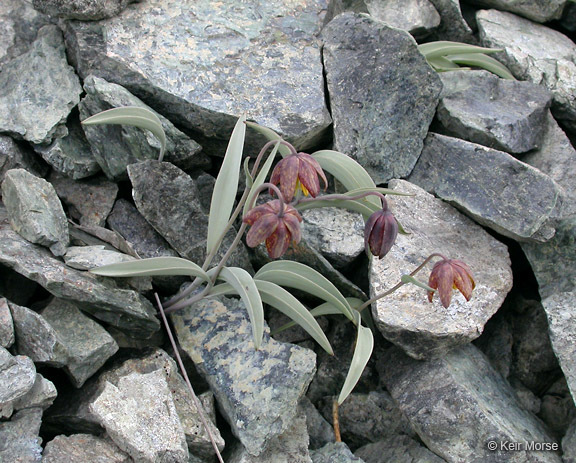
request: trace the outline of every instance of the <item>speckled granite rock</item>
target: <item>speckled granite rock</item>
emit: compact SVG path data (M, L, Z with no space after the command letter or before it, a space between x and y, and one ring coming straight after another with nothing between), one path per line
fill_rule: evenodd
M12 404L15 410L18 410L34 408L40 408L45 410L51 406L57 396L57 391L53 383L38 373L36 373L35 380L32 388L27 393L15 400Z
M315 450L310 453L313 463L365 463L362 459L355 456L352 453L345 443L341 442L328 444L320 449Z
M36 376L36 370L34 364L30 358L22 355L13 356L4 348L0 346L0 417L10 417L13 410L13 401L23 396L31 390L34 384Z
M500 307L512 285L512 275L506 246L492 237L480 227L447 204L427 193L417 186L403 180L393 180L388 186L414 196L390 196L388 200L391 209L411 235L399 235L389 254L382 259L372 259L370 271L371 296L381 293L400 281L401 275L410 273L432 253L440 253L449 258L462 260L469 265L476 281L476 286L471 301L467 302L459 292L454 292L451 304L446 310L435 296L432 303L428 302L426 291L413 285L404 286L389 296L372 304L372 312L377 326L385 338L402 347L409 355L420 359L444 354L447 350L471 341L480 335L486 322ZM427 269L416 276L426 283L431 267L429 263Z
M100 266L123 262L138 260L131 256L107 249L103 246L72 246L68 248L64 258L65 263L70 267L82 270L90 270Z
M67 219L59 199L52 185L43 179L37 177L23 169L14 169L7 172L2 183L2 199L9 217L12 228L28 241L49 247L53 254L57 256L63 255L69 243L68 224Z
M566 434L562 440L563 459L563 463L576 463L576 419L571 424Z
M493 8L497 10L508 11L525 17L535 22L544 23L560 19L565 5L569 2L565 0L471 0L470 3L479 6Z
M122 12L129 4L139 0L33 0L34 8L48 15L62 18L84 20L96 20L113 17Z
M49 143L53 137L65 135L67 131L63 124L74 106L78 104L82 90L78 78L71 67L67 64L62 35L58 27L49 25L42 28L38 33L38 37L28 52L14 59L5 65L0 76L0 86L3 90L0 96L0 131L34 143Z
M2 182L6 172L12 169L22 168L39 177L43 177L47 173L48 167L39 160L32 150L29 150L16 143L11 137L0 135L0 182Z
M405 30L415 37L420 39L426 37L437 28L440 23L440 16L432 4L429 0L412 0L408 1L398 0L366 0L366 4L369 14L375 19L383 22L390 26L400 29Z
M256 456L262 454L269 442L285 432L292 424L297 411L297 405L315 373L315 354L310 350L293 345L276 342L266 332L259 351L254 349L251 326L244 305L238 300L222 298L218 300L206 300L172 315L172 319L180 345L188 353L214 393L222 412L236 435L250 454Z
M430 0L440 15L441 19L440 24L436 32L437 40L445 40L476 44L477 40L470 26L466 21L463 16L459 0Z
M306 417L306 422L309 438L309 449L313 450L320 448L329 443L333 442L335 437L332 426L320 413L317 409L307 397L303 397L300 403Z
M113 443L108 440L88 434L74 434L69 436L61 435L55 437L54 439L47 443L43 453L43 463L131 463L133 460Z
M10 421L0 422L0 440L3 444L0 448L0 461L4 462L41 463L42 459L42 453L41 440L39 433L42 417L42 411L39 407L27 410L23 410L16 413L12 417Z
M14 329L13 322L10 310L8 306L7 298L0 297L0 347L9 348L13 344L15 339L14 334Z
M365 445L354 452L355 455L360 458L366 463L379 463L383 462L406 463L445 463L445 460L439 457L410 437L403 435L396 435Z
M408 175L414 166L422 149L423 142L433 117L442 85L437 73L431 69L417 49L415 41L408 33L389 27L365 15L343 13L331 21L322 32L324 42L323 55L327 84L334 123L334 148L356 159L370 174L377 184L384 183L391 179Z

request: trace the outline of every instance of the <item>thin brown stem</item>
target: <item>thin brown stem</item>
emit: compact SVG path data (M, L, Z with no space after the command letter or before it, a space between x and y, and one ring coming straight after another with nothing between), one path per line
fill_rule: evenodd
M334 398L333 403L332 412L333 422L333 426L335 437L335 441L338 442L342 442L341 437L339 422L339 409L338 400Z

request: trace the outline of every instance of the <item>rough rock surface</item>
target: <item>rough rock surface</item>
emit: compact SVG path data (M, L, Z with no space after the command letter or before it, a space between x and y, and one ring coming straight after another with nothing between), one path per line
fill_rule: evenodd
M13 344L15 339L14 334L14 329L13 322L10 310L8 306L7 298L0 298L0 347L9 348Z
M518 160L506 153L454 138L431 133L426 139L423 152L409 180L444 200L452 203L480 224L487 226L504 235L520 241L545 241L554 235L554 229L548 221L557 215L561 205L559 199L561 191L557 184L549 177L538 170Z
M383 462L406 463L445 463L445 460L435 454L410 437L406 436L396 435L365 445L354 452L355 455L360 458L366 463L379 463Z
M28 241L49 247L53 254L57 256L63 255L69 243L68 225L66 216L55 190L52 185L43 179L37 177L23 169L14 169L7 172L2 183L2 199L9 217L12 228Z
M43 463L131 463L133 460L113 443L108 440L88 434L74 434L69 436L61 435L55 437L54 439L47 443L43 453Z
M98 267L115 263L125 262L137 260L133 257L119 252L106 249L104 246L72 246L68 248L64 258L65 263L70 267L81 270L90 270Z
M4 462L41 463L42 459L41 437L38 437L42 418L42 410L39 408L19 411L13 415L10 421L0 422L0 456L0 461Z
M54 136L67 134L63 124L74 106L78 104L82 90L78 78L71 67L67 64L62 34L56 26L45 26L38 32L38 37L28 52L14 59L5 65L0 76L0 86L3 90L0 95L0 131L34 143L49 143Z
M571 424L562 441L563 459L563 463L576 463L576 419Z
M413 285L406 285L386 298L379 300L372 305L372 312L377 326L385 338L400 346L410 355L416 358L424 358L442 354L453 347L470 342L481 334L485 324L501 305L512 285L512 275L506 247L452 207L408 182L394 180L388 185L395 189L415 196L392 196L388 200L391 209L411 235L399 235L389 254L382 259L372 259L370 271L371 296L381 293L399 282L402 274L410 273L431 254L438 253L452 259L460 259L469 265L476 281L476 286L471 301L467 302L459 292L454 292L451 305L445 309L436 296L430 304L424 290ZM416 276L421 280L427 281L426 272Z
M324 42L323 55L334 126L334 148L354 158L368 171L377 185L393 178L406 176L410 173L420 154L429 125L432 120L442 86L440 79L418 51L414 40L408 33L389 27L365 15L345 13L335 18L324 28L322 35Z
M313 463L365 463L362 459L355 456L352 453L345 443L341 442L331 443L326 445L320 449L310 452Z
M12 402L17 399L23 396L31 390L34 384L36 376L36 370L31 358L21 355L13 356L5 349L0 346L0 384L2 387L0 391L0 415L10 416L12 412Z
M495 8L493 9L512 12L536 22L543 23L560 19L564 7L567 2L563 0L477 0L471 0L469 3L484 7Z
M28 150L16 143L11 137L0 135L0 182L2 182L7 171L14 169L22 168L39 177L43 177L48 169L47 166L37 159L32 150Z
M93 20L98 20L113 17L122 12L129 4L139 0L38 0L33 0L33 4L36 9L47 15L61 18L74 19L86 21Z
M534 452L523 449L512 451L498 447L493 451L489 450L488 442L555 442L536 418L520 406L513 390L491 366L482 353L471 344L452 351L441 359L419 362L408 357L395 347L388 352L389 357L380 363L384 384L423 442L435 453L449 462L476 463L491 461L502 461L523 463L548 462L561 463L561 457L555 452Z
M439 120L448 134L492 148L512 153L523 153L539 147L542 139L547 115L552 96L544 87L528 82L505 80L487 71L441 72L443 88L437 114Z
M430 0L439 14L441 18L440 24L436 33L438 40L444 40L476 44L477 41L470 26L466 21L463 16L459 0Z
M306 425L308 430L309 440L309 447L311 450L320 448L329 443L334 442L334 431L330 423L326 420L324 418L317 409L307 397L304 397L300 403L306 417Z
M219 300L207 300L171 315L181 347L188 353L214 393L222 412L249 454L257 456L263 452L268 442L284 432L290 427L297 412L297 405L309 384L315 371L315 355L311 350L292 345L276 342L265 333L261 347L255 351L252 336L252 331L245 307L240 301L223 298Z
M440 23L440 16L432 4L429 0L412 0L408 1L398 0L366 0L366 4L369 14L375 19L383 22L390 26L407 31L416 38L423 38L427 36L437 28Z
M36 373L35 381L31 389L25 394L14 401L13 404L14 410L18 410L34 408L40 408L45 410L51 406L57 396L57 391L53 383L38 373Z

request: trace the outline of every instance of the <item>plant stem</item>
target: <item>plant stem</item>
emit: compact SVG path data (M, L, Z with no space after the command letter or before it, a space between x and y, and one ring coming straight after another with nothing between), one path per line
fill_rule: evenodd
M333 426L335 437L335 441L338 442L342 442L341 438L339 422L339 409L338 400L334 398L333 403L332 411L333 421Z
M310 198L304 197L298 200L292 204L294 207L299 204L313 201L318 200L356 200L364 198L368 196L375 196L379 197L382 201L383 209L387 209L387 202L385 197L382 193L376 191L361 193L357 195L351 196L343 194L335 194L323 195L319 197L314 198Z

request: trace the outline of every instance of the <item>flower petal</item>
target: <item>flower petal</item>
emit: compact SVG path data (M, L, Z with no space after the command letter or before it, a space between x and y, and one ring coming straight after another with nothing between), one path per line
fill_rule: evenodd
M277 229L280 219L274 214L266 214L254 223L246 236L246 244L250 247L255 247L266 240Z
M267 214L274 213L274 211L271 207L270 201L268 203L257 206L251 209L243 218L243 222L249 225L252 225L264 215Z
M322 168L317 160L312 156L306 153L298 153L301 155L305 155L300 157L300 159L313 167L317 174L323 179L324 185L324 189L326 189L328 185L327 179L325 174Z
M460 266L456 265L452 265L454 276L454 280L453 284L463 295L468 302L471 298L473 287L473 280L467 272Z
M312 197L316 197L320 191L320 186L317 172L315 170L311 165L301 160L298 173L298 177L303 186L306 188Z
M372 233L375 224L381 215L379 210L370 216L365 225L364 234L364 240L365 248L370 250L372 249L370 245L370 237Z
M398 233L398 224L396 220L391 212L386 211L383 216L382 222L384 222L384 228L382 240L378 254L379 258L383 258L390 250L394 244Z
M291 236L291 240L296 243L299 243L301 239L301 230L300 223L294 215L290 214L285 214L282 220L287 228Z
M269 256L273 259L279 258L285 253L288 248L290 241L290 234L282 221L278 221L278 226L273 234L269 236L266 241L266 245Z
M283 196L284 202L289 202L293 199L296 187L296 183L298 178L299 160L295 155L290 155L281 161L277 167L279 167L279 174L278 178L279 188ZM281 162L283 166L279 166Z
M438 264L437 271L438 287L437 291L441 301L442 305L447 309L450 304L451 300L454 281L454 274L453 269L449 262L450 261L442 261ZM432 271L436 270L436 265L435 267Z

